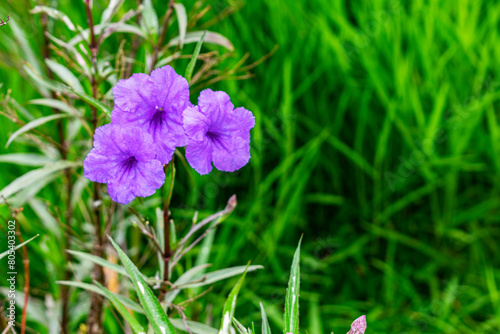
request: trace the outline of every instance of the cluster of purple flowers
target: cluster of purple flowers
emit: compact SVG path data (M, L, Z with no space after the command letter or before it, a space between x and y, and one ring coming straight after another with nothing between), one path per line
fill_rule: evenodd
M254 128L255 120L253 114L244 108L235 108L226 92L207 89L201 92L196 107L189 100L189 86L187 80L176 73L172 67L166 66L155 70L149 75L138 73L125 80L120 80L113 90L115 105L111 117L111 123L98 128L94 137L94 146L83 162L85 177L94 182L107 183L109 194L114 201L124 204L131 202L135 197L146 197L151 195L165 183L164 165L169 163L177 147L186 147L186 158L190 165L200 174L208 174L212 169L212 161L216 168L222 171L232 172L246 165L250 158L250 129Z

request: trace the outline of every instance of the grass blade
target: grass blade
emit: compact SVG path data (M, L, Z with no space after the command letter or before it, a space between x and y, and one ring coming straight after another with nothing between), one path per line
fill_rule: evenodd
M54 173L64 169L69 168L81 166L81 162L58 161L54 163L47 165L43 167L29 172L16 179L7 186L0 191L0 198L5 199L9 198L12 195L21 190L42 182L46 178Z
M201 49L206 33L206 31L205 30L201 36L201 37L196 46L195 50L191 59L186 69L185 77L188 82L188 84L191 80L195 65Z
M0 155L0 163L8 163L25 166L42 166L55 161L49 157L45 155L32 153L12 153L8 154Z
M96 99L85 94L77 91L71 91L74 93L84 100L86 102L95 107L99 110L103 112L110 117L111 117L111 109Z
M174 9L175 9L178 22L179 32L179 45L182 50L183 47L187 30L187 26L188 20L186 11L185 6L181 3L174 3Z
M133 283L141 303L145 311L146 316L148 319L154 330L158 334L177 334L173 326L170 322L157 299L145 281L142 275L134 264L109 235L108 237L119 256Z
M85 261L89 261L91 262L110 269L125 276L129 276L126 270L121 266L117 264L108 261L100 257L82 252L70 250L65 251L72 255Z
M301 238L298 246L293 258L289 283L286 295L285 306L285 312L284 319L285 325L285 333L299 334L299 303L300 281L300 249L302 238Z
M75 90L80 92L84 92L84 89L77 77L66 67L50 59L45 60L47 66L65 83L71 87Z
M28 240L16 246L11 250L9 250L0 254L0 260L9 254L9 252L14 251L22 247L40 235L38 234Z
M72 115L64 114L55 114L53 115L47 116L36 119L26 124L11 135L7 142L5 147L7 148L12 142L14 140L19 136L41 125L51 121L54 120L71 116Z
M118 300L114 294L103 286L98 282L94 280L94 283L102 292L113 304L130 326L134 333L139 334L145 334L146 332L136 319L132 316L125 306Z
M96 286L91 284L73 281L56 281L57 284L80 288L88 291L93 292L105 297L105 294ZM144 314L145 312L141 306L137 303L129 298L118 294L113 294L125 307L138 313Z
M250 266L250 261L247 266L247 267L238 281L231 291L227 299L223 309L222 317L221 322L221 326L218 334L230 334L230 327L233 321L237 298L239 292L247 272L248 267Z
M261 312L262 324L262 334L271 334L271 330L270 327L264 307L261 301L260 303Z
M195 283L187 283L180 288L190 288L204 286L232 277L248 272L254 271L259 269L263 269L265 267L258 265L254 265L252 266L239 266L230 268L226 268L195 277L190 281Z

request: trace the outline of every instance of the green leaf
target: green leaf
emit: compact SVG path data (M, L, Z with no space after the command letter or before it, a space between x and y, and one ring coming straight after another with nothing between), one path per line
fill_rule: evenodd
M94 32L96 36L101 36L99 35L104 34L103 40L110 36L113 32L127 33L131 33L140 37L147 38L143 31L139 28L137 26L120 22L115 23L103 24L99 24L94 26ZM79 43L85 40L88 40L90 33L89 29L86 29L79 34L68 42L68 44L74 46Z
M106 297L103 291L96 286L91 284L74 281L56 281L57 284L63 285L80 288L88 291L96 293L104 297ZM144 314L145 312L141 306L137 303L132 300L131 299L121 295L112 293L125 307L138 313Z
M76 91L85 92L79 80L69 69L62 65L54 61L49 59L45 59L47 66L64 82Z
M235 318L233 318L233 322L235 326L237 331L241 334L249 334L249 331Z
M67 168L71 168L81 166L81 162L59 161L54 163L48 164L42 168L37 169L29 172L16 179L7 186L0 191L0 198L6 199L17 192L23 189L34 185L40 182L45 178L48 177L54 173Z
M101 21L100 22L101 24L105 24L109 22L113 16L118 10L121 6L123 4L124 0L110 0L109 3L108 7L104 11L101 17Z
M178 23L179 33L179 45L182 50L184 43L187 31L187 26L188 20L186 11L185 6L181 3L174 3L174 10L175 8Z
M40 235L38 234L28 240L16 246L11 250L6 251L0 254L0 259L4 258L6 256L11 252L16 250L22 247Z
M192 333L197 334L216 334L218 333L217 329L214 328L204 324L198 322L187 320L187 324ZM182 319L170 319L171 323L172 321L173 326L180 330L185 331L185 325Z
M30 63L26 63L28 64L23 65L23 68L26 73L34 82L38 87L42 94L43 95L48 96L47 90L51 91L60 92L64 91L66 89L64 85L53 80L43 77L37 70L32 67Z
M139 334L145 334L146 332L140 324L130 313L127 309L113 293L96 281L94 283L102 292L113 304L130 326L134 333Z
M257 265L253 265L251 266L240 266L218 270L216 271L198 276L192 279L191 283L187 283L180 286L182 289L186 288L190 288L203 286L212 284L219 281L242 274L264 268L263 266Z
M14 139L15 139L22 134L23 134L41 125L51 121L54 120L68 117L71 115L65 114L55 114L53 115L47 116L36 119L26 124L15 132L11 136L8 140L5 146L7 148Z
M191 80L195 65L198 57L205 37L206 31L204 31L203 34L200 39L196 46L195 50L191 59L186 69L185 77L188 82L188 84Z
M270 327L264 307L262 303L260 302L261 313L262 323L262 334L271 334L271 330Z
M76 111L70 106L62 101L54 99L48 98L44 98L40 99L37 99L31 100L27 102L29 104L46 106L55 109L74 115L76 114Z
M70 30L75 32L76 30L75 26L72 21L71 21L67 15L59 10L45 6L36 6L29 12L32 14L44 13L53 18L54 19L62 21L68 28Z
M41 62L39 61L38 52L33 49L25 32L18 24L17 22L22 22L17 20L17 17L13 17L8 24L12 30L13 36L15 36L17 42L20 46L23 53L23 60L24 58L37 73L42 73L43 69ZM44 96L48 95L46 90L42 87L40 87L40 91Z
M86 261L90 261L91 262L110 269L116 272L128 277L128 274L126 270L121 266L117 264L110 262L103 258L97 256L82 252L71 250L66 250L68 253L76 257Z
M41 154L27 153L12 153L10 154L0 155L0 163L10 163L25 166L42 166L55 161L51 158Z
M153 37L154 41L158 35L159 25L158 21L158 17L155 10L151 0L142 0L143 9L142 14L141 25L145 31L147 31L148 35Z
M171 304L183 288L182 285L190 281L200 272L204 271L210 265L202 265L196 266L188 270L179 277L173 284L177 288L173 288L168 291L165 296L165 301L167 305Z
M302 238L302 236L294 255L293 259L288 287L286 295L285 306L284 323L285 333L299 334L299 304L300 282L300 249Z
M188 32L185 37L184 44L197 43L201 40L202 36L205 35L204 40L205 43L219 45L224 47L230 51L234 51L234 47L230 41L225 37L220 34L214 32L208 31L201 31ZM180 35L170 40L167 46L171 47L179 45L180 41Z
M158 334L177 334L173 326L168 319L156 297L146 283L142 275L137 268L118 245L115 242L109 235L108 237L119 256L133 283L141 303L145 311L146 316L148 319L154 330Z
M106 114L110 117L111 117L111 109L96 99L83 93L76 91L71 91L75 94L91 105L95 107Z
M245 270L240 278L229 294L224 306L222 316L221 323L219 331L219 334L230 334L230 327L232 323L236 306L237 297L243 283L247 270ZM250 261L246 268L250 267Z

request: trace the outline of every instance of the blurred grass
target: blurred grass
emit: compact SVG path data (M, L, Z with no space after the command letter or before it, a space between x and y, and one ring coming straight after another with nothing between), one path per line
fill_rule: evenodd
M243 324L259 320L258 302L263 299L272 327L281 327L281 312L291 259L300 234L304 234L302 257L301 329L346 332L352 319L366 313L370 333L495 333L500 330L499 261L499 126L500 68L499 3L485 0L438 1L420 0L410 1L386 0L360 1L321 0L288 2L270 0L247 2L240 11L213 27L234 42L236 52L235 63L247 50L255 61L279 44L276 54L254 70L254 80L222 82L214 87L227 90L236 106L245 106L256 115L256 126L252 133L252 158L249 166L232 177L216 172L207 177L195 176L198 189L189 189L185 172L180 171L172 206L179 206L189 196L188 208L196 207L203 196L203 210L219 209L233 192L240 198L236 214L219 228L209 261L217 268L244 263L249 259L267 269L249 276L239 298L236 315ZM20 102L38 96L3 57L0 63L0 80ZM36 25L25 9L33 3L9 1L0 7L0 18L10 11L36 34ZM1 164L0 184L5 185L22 173L17 166ZM209 295L215 314L221 309L231 284ZM4 143L15 128L5 119L0 124L0 142ZM212 2L212 15L220 13L227 4L221 1ZM73 10L72 14L80 24L85 25L84 12ZM173 216L187 218L193 210L173 210ZM74 5L69 1L59 1L60 10L67 11ZM34 264L33 269L45 277L50 274ZM50 191L45 191L42 198L51 200Z

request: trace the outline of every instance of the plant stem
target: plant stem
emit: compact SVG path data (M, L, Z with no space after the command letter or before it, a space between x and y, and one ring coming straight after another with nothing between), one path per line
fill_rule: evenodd
M71 195L73 188L70 169L66 169L63 171L66 196L66 202L65 223L69 226L71 226L72 209L71 206ZM61 329L63 334L69 334L68 324L69 326L69 286L63 286L61 288L62 310ZM58 120L56 123L56 127L59 139L61 145L58 149L62 159L67 161L68 153L68 143L65 137L64 129L62 120ZM48 14L42 13L41 20L43 35L43 51L44 59L49 59L50 55L49 40L45 32L48 31L47 26ZM64 279L68 281L71 277L71 273L70 269L66 267L64 271ZM65 232L65 250L70 248L70 236ZM46 70L49 78L53 80L53 74L50 68L46 65ZM66 260L69 263L71 259L71 255L67 252L65 252ZM52 98L55 99L57 98L56 94L52 90ZM54 114L59 114L60 110L53 109Z
M150 73L152 72L154 68L158 58L159 53L164 42L168 28L169 22L172 15L173 11L174 0L169 0L168 8L164 19L161 31L159 35L158 41L155 47L152 55Z
M93 210L95 234L96 239L94 245L93 254L99 257L103 257L104 244L102 232L100 193L100 185L97 183L93 183L94 188L93 195L93 202L94 210ZM96 41L94 30L94 25L90 3L91 0L85 0L86 13L90 32L90 42L89 46L91 51L93 67L94 69L90 79L92 87L92 94L93 98L97 98L97 92L98 90L96 77L98 72L97 65L97 61L98 45ZM91 304L88 318L87 320L88 334L98 334L102 333L102 313L103 297L95 293L91 293ZM96 264L93 271L93 279L104 285L104 277L103 268ZM91 108L91 119L92 129L94 133L97 126L97 110L93 105Z
M175 176L175 169L174 156L169 163L165 168L166 173L171 166L171 171L170 186L169 191L167 197L164 202L163 214L164 244L163 258L164 260L164 272L163 283L160 290L159 299L161 303L168 289L169 275L169 265L172 253L170 242L170 223L169 225L170 215L169 206L171 199L173 191Z

